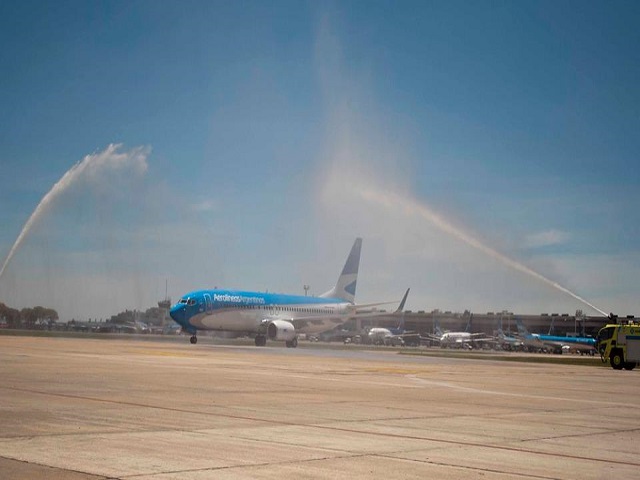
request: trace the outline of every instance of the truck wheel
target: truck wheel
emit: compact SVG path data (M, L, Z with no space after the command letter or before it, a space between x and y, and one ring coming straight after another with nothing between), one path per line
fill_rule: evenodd
M612 352L610 359L610 362L613 369L620 370L622 369L625 362L624 361L622 353L620 350L617 349Z
M636 367L636 363L634 362L628 362L624 363L624 369L629 371L634 369Z

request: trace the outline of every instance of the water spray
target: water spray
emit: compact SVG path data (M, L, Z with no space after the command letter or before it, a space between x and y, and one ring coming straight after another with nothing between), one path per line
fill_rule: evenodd
M114 170L131 169L135 172L141 174L145 172L147 168L146 159L150 152L149 147L137 147L125 152L120 152L121 144L110 144L104 151L88 155L69 169L41 200L25 224L5 259L0 272L0 280L10 261L24 241L33 226L59 196L78 181L84 179L94 179L107 170Z
M394 193L385 192L360 185L355 188L362 198L370 202L374 202L387 208L400 209L411 215L417 216L428 221L444 232L458 239L510 267L528 275L574 298L603 315L608 316L605 312L575 293L528 267L510 258L487 246L475 238L456 227L426 206L417 202Z

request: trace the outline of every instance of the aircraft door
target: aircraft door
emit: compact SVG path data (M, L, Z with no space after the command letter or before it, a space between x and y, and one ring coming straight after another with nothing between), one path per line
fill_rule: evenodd
M211 294L204 294L205 304L205 311L208 312L212 311L213 306L212 303L212 299L210 295Z

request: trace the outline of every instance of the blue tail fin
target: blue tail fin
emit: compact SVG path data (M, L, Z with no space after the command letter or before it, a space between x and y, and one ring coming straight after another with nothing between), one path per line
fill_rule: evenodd
M335 298L339 298L354 304L355 298L356 288L362 242L362 238L356 238L342 271L335 286L330 290L321 295L321 297Z
M439 322L436 318L436 320L434 320L434 331L435 335L442 337L443 334L444 336L444 333L441 328L439 324Z
M529 336L530 334L523 324L521 319L517 319L516 321L518 332L521 336Z

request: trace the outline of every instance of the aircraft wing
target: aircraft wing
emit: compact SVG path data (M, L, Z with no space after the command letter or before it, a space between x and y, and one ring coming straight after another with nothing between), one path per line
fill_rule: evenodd
M419 345L423 343L431 340L417 332L409 332L398 335L406 344L412 344Z
M431 341L436 342L440 342L441 340L441 336L436 335L427 333L425 334L424 335L425 339Z
M321 314L292 318L284 316L280 317L270 317L269 320L281 319L289 322L293 324L296 330L311 326L311 325L320 326L324 324L328 325L328 329L332 328L332 326L337 326L344 323L348 320L353 318L364 317L368 318L376 316L385 316L391 314L387 312L373 312L369 313L365 312L358 312L356 311L352 313L348 312L343 314Z
M375 310L371 310L361 311L361 309L363 309L384 305L394 304L397 302L393 301L388 301L390 302L382 302L366 304L356 304L350 307L354 309L356 313L379 313ZM393 313L394 312L379 312L385 314Z
M399 304L398 308L393 312L379 312L375 311L359 312L360 309L392 304L397 303L394 301L380 302L376 303L364 304L357 304L352 306L356 309L356 314L368 314L375 315L379 313L383 315L387 315L390 313L401 313L404 308L405 303L410 290L410 288L408 288L405 293Z
M317 316L300 317L292 319L283 317L282 319L292 323L297 331L301 331L309 328L310 327L323 327L328 330L345 323L345 316L335 315L315 315Z
M471 342L476 342L496 342L500 339L494 336L487 336L486 334L482 333L478 333L476 334L472 334Z
M371 304L355 304L348 307L347 312L340 314L329 312L293 318L282 315L277 315L266 318L262 321L263 323L275 320L284 320L293 324L296 330L303 330L312 326L319 327L325 326L327 330L344 323L348 320L353 318L364 317L368 318L376 316L387 316L398 312L405 304L409 290L408 288L399 305L398 310L391 312L367 311L363 312L359 309L383 305L394 304L396 301L369 303Z

